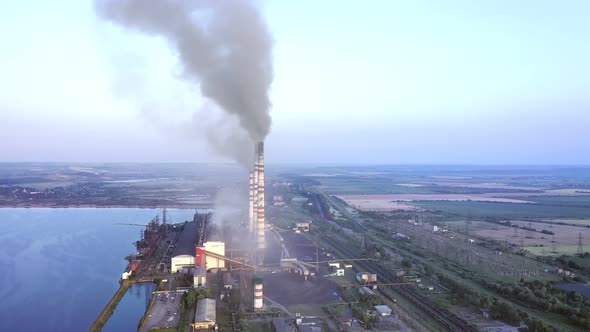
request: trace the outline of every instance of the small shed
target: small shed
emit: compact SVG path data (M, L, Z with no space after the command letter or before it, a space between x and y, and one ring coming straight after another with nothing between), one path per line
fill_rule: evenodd
M198 301L195 313L195 321L192 325L192 331L205 330L215 328L216 322L216 301L213 299L203 299Z
M392 309L385 305L378 305L374 307L374 308L379 316L390 316L392 313Z

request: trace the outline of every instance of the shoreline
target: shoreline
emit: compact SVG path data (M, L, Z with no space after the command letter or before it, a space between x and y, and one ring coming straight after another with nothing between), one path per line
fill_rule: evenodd
M108 205L86 204L71 204L73 205L61 204L57 205L51 204L42 205L44 204L35 205L13 204L11 205L0 205L0 209L9 209L20 208L24 209L45 208L61 208L59 209L70 208L74 209L77 208L122 208L145 209L160 209L164 208L175 209L213 209L212 205L200 205L202 206L186 205L173 204L167 205Z

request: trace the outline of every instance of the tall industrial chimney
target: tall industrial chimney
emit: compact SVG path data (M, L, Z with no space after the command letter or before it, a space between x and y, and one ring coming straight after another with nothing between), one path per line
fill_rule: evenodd
M262 278L256 277L253 279L254 297L254 301L253 308L255 312L259 312L264 311L263 300L263 282Z
M257 144L256 154L257 156L257 165L256 172L258 175L258 182L257 201L256 210L257 224L256 228L257 232L257 248L260 250L265 249L265 205L264 198L265 200L264 191L264 144L262 141Z
M255 198L254 185L254 170L250 172L249 179L249 231L251 235L254 231L255 217L255 206L254 202Z
M252 221L253 231L254 237L257 226L258 200L258 176L259 178L258 169L258 158L257 145L254 146L255 150L255 155L253 168L252 172L253 176L253 195L252 199L253 205L253 216Z

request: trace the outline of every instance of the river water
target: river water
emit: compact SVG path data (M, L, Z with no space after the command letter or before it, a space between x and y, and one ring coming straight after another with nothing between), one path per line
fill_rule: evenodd
M127 264L124 257L135 252L133 243L138 240L141 228L136 226L116 225L114 223L145 224L161 211L152 209L98 208L1 208L0 213L0 331L86 331L118 288L120 276ZM127 296L136 296L144 306L130 304L121 317L129 316L135 328L145 309L145 297L140 289L136 289ZM181 210L169 209L168 214L174 222L192 220L193 210ZM131 317L140 311L138 318Z
M113 314L103 328L102 332L136 331L138 327L138 324L144 314L151 299L152 293L156 288L156 284L152 283L141 283L132 285L123 298L122 298Z

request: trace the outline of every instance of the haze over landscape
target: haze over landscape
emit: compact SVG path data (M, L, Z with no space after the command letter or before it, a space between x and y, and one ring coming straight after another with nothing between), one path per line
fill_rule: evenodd
M266 1L263 9L274 40L274 79L271 91L273 125L267 143L267 160L272 163L300 163L583 164L590 164L589 99L590 74L587 14L590 4L585 1L552 2L548 1L497 1L490 3L463 1L362 2L348 1ZM29 0L4 4L0 16L3 51L0 57L0 139L1 161L151 162L178 161L225 161L208 148L198 130L188 131L182 126L207 104L195 88L181 80L179 64L163 40L114 27L96 17L91 1L63 1L41 2ZM198 120L215 122L216 113ZM132 75L120 76L121 68Z
M590 332L590 75L590 2L529 0L294 1L278 0L22 0L3 3L0 18L0 331L181 332L195 331L356 332Z

